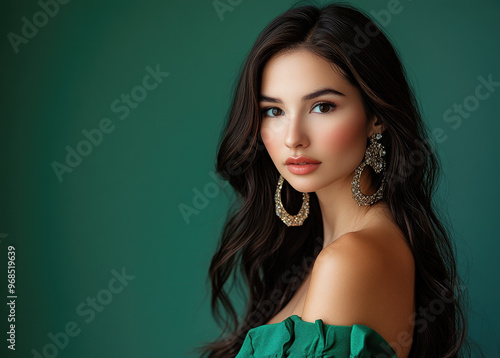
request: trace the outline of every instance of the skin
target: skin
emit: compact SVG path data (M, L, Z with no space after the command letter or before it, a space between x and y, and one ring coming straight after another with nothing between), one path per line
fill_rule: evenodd
M342 235L357 228L373 207L365 206L359 207L351 195L351 184L355 168L362 162L366 147L367 139L372 133L383 133L383 126L373 118L369 121L366 116L359 91L346 80L331 63L305 50L299 50L292 53L278 54L269 61L264 68L262 78L261 95L278 99L281 103L275 103L264 100L260 102L261 109L274 108L266 111L261 124L261 135L266 148L277 169L288 183L299 192L316 192L322 211L325 233L324 248ZM294 175L286 168L285 161L288 156L305 155L322 162L316 171L306 175ZM361 187L364 194L372 194L375 190L371 185L368 168L364 169L361 178ZM343 94L326 94L302 102L303 96L325 88L331 88ZM325 105L317 105L322 102L332 102L336 108Z
M375 330L390 343L400 357L408 357L414 327L410 318L414 310L413 292L414 280L414 262L412 253L398 227L394 222L384 199L370 206L358 206L351 193L352 181L356 167L362 162L368 139L373 133L383 133L384 127L375 117L367 118L359 90L348 82L334 64L304 49L278 53L267 62L262 74L260 109L263 113L260 132L264 144L276 168L289 184L299 192L316 192L319 201L324 225L324 245L310 273L289 303L268 324L279 322L293 314L299 315L305 321L312 322L321 318L325 324L347 325L362 324ZM321 162L319 168L305 176L290 173L285 164L287 157L305 155ZM371 183L371 169L365 168L361 177L361 191L369 196L377 189ZM326 88L332 89L339 93L326 93L304 100L303 97Z

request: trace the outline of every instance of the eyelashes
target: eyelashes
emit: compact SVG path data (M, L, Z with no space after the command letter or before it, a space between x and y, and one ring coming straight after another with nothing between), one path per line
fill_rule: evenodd
M329 107L332 109L325 112L321 112L323 111L317 112L314 113L320 113L324 114L329 113L335 109L336 107L336 105L334 103L325 101L327 102L321 102L315 105L313 108L324 105Z
M261 110L261 114L265 117L275 117L277 116L267 114L268 111L276 109L282 112L283 112L282 110L276 107L266 107Z
M262 109L261 108L261 112L262 116L274 118L279 116L283 114L284 113L280 108L276 107L266 107ZM336 107L334 103L326 101L324 101L318 103L313 106L313 109L320 106L326 106L329 108L327 112L321 111L317 112L313 111L313 113L326 114L327 114L333 111ZM277 115L270 115L266 112L268 112L271 110L276 110L280 111L281 114Z

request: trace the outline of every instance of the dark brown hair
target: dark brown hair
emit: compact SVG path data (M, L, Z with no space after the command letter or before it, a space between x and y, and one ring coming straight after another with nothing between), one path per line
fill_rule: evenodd
M416 309L414 319L415 327L410 357L459 357L470 350L467 334L467 324L453 247L447 227L437 215L433 199L440 170L438 159L420 114L416 100L406 78L405 71L397 53L384 33L366 14L348 4L304 5L299 3L271 21L260 34L248 55L241 72L218 150L216 169L219 175L233 187L237 197L228 215L219 244L210 264L209 275L212 290L211 309L216 321L222 328L221 336L215 341L195 350L202 351L202 357L229 358L237 354L249 329L264 324L287 304L308 273L323 244L323 224L316 193L310 193L310 215L301 227L288 227L276 217L273 196L280 175L265 149L259 132L261 119L259 100L262 71L267 61L279 52L299 48L309 50L336 65L348 81L360 91L367 117L377 116L386 127L382 141L387 153L386 184L384 200L412 250L416 264L415 289ZM285 182L282 192L283 203L289 212L296 213L302 204L302 195ZM231 289L236 285L246 305L241 323L226 288L233 274ZM380 183L381 177L372 176L377 187Z

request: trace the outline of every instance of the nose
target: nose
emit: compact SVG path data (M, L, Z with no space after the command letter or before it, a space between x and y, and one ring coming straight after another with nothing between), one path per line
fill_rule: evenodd
M294 115L293 117L289 118L288 125L286 129L285 141L285 145L290 148L295 148L299 146L306 147L309 145L309 140L306 132L305 127L300 115Z

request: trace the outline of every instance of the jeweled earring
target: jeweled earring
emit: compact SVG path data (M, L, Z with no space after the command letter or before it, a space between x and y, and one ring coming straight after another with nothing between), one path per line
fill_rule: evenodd
M301 226L306 218L308 217L309 211L309 193L303 193L303 202L300 210L297 215L291 215L285 210L281 201L281 190L284 182L284 178L280 175L277 187L274 198L276 204L275 208L276 214L287 226Z
M358 206L366 205L370 205L382 199L385 185L385 172L383 175L380 186L374 194L368 195L363 194L360 187L360 180L361 174L366 165L370 165L377 174L383 171L386 166L385 160L382 158L386 153L383 145L376 140L382 138L382 134L378 133L372 135L370 138L370 144L365 153L364 159L360 165L356 168L352 183L352 197L358 204Z

